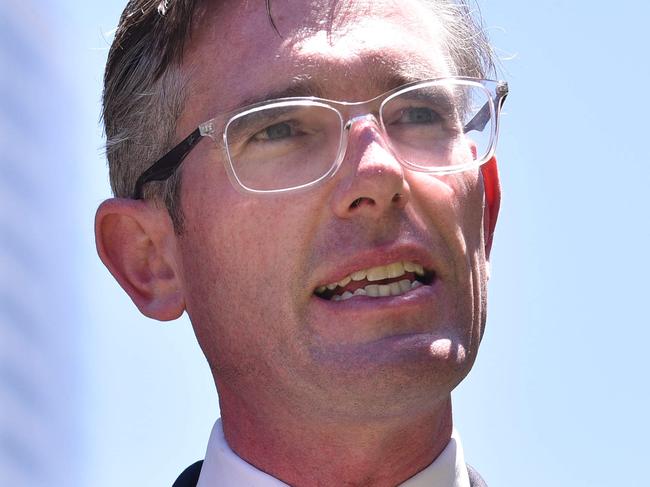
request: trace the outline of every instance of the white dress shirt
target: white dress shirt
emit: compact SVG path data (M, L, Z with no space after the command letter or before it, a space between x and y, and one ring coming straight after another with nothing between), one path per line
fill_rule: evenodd
M198 482L197 487L287 487L285 483L265 473L251 465L236 455L230 448L225 439L220 418L214 425L209 441L205 458ZM403 483L400 487L470 487L469 479L460 439L455 429L449 443L433 463Z

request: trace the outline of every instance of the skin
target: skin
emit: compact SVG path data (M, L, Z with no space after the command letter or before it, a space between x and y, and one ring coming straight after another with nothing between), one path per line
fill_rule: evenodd
M468 373L476 357L485 322L487 262L499 205L499 184L495 159L476 170L442 177L405 170L391 153L377 124L372 118L357 122L351 130L345 160L335 177L308 191L260 198L238 192L228 180L221 150L206 137L184 162L181 203L186 225L183 235L175 235L167 212L150 202L110 199L99 207L96 223L98 254L144 315L161 320L175 319L186 310L212 371L219 394L224 431L229 445L243 459L291 485L397 485L429 465L448 444L452 427L450 392ZM280 0L273 2L274 19L283 37L276 36L260 2L227 2L227 7L210 10L196 27L182 68L191 73L187 105L176 129L179 140L204 121L268 94L307 83L315 95L347 101L367 100L412 78L438 77L452 74L438 20L415 0L344 1L331 10L329 0L312 9L303 2ZM436 283L395 298L326 302L314 296L314 289L362 268L409 259L436 271Z

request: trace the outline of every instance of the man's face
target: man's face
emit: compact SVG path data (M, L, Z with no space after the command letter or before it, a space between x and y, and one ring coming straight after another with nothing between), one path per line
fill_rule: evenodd
M221 396L232 395L245 402L286 408L296 414L344 417L366 417L421 412L442 401L469 370L477 352L485 318L486 251L483 177L478 170L448 176L436 176L404 170L389 149L376 121L370 118L357 122L350 131L346 157L335 177L308 191L263 197L242 194L233 188L225 172L223 150L205 138L184 162L181 204L186 228L178 243L185 303L200 343L211 365ZM189 96L176 133L182 137L204 121L258 99L293 88L326 98L350 101L366 100L410 80L453 75L440 26L430 11L414 0L377 0L300 2L293 0L272 1L274 19L282 36L275 34L261 2L230 2L209 12L193 37L184 68L190 70ZM340 301L324 299L315 292L319 287L344 280L354 272L405 261L425 268L424 278L412 272L393 281L418 278L424 284L397 296L381 297L359 296Z

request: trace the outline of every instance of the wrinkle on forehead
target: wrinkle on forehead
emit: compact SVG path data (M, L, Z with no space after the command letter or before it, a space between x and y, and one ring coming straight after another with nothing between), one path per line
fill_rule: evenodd
M404 9L411 11L425 12L430 9L423 5L422 0L313 0L309 1L299 0L271 0L271 14L280 30L280 34L293 34L295 28L306 29L325 29L329 35L351 21L357 22L362 18L372 17L379 9L385 19L387 11L396 14ZM304 23L298 27L286 21L288 12L299 13ZM283 28L287 32L282 32Z
M438 21L429 8L424 7L419 0L401 0L400 5L394 0L383 0L371 2L364 0L348 0L340 2L314 2L318 4L329 4L332 18L326 21L323 14L317 22L309 21L296 27L291 36L287 36L282 43L281 51L290 55L297 72L303 70L302 79L314 78L309 71L316 72L320 82L327 82L328 78L339 82L362 77L369 80L382 92L411 81L451 75L450 62L443 31ZM297 0L285 0L289 3Z
M431 37L433 28L437 37L442 41L441 32L438 23L430 8L424 5L421 0L315 0L304 4L299 0L272 0L280 4L276 10L283 8L292 9L294 14L291 20L280 11L276 22L283 37L294 43L299 42L304 38L314 38L320 41L317 47L345 47L338 40L349 35L352 30L358 33L355 40L361 44L381 27L386 25L399 26L401 36L405 30L411 32L413 38L421 40ZM297 9L296 4L305 6ZM295 19L301 19L298 24Z
M276 93L292 96L310 95L347 101L365 100L409 81L446 76L452 72L443 32L437 17L421 0L271 0L272 14L281 36L274 31L268 18L264 1L225 2L207 11L200 29L193 38L191 60L197 69L192 81L192 92L196 95L208 94L207 109L199 117L212 117L212 113L233 110Z
M387 91L400 85L429 78L443 77L451 74L446 54L433 45L425 57L415 50L406 52L389 41L379 45L375 43L366 45L349 38L328 48L321 32L315 36L298 43L292 53L295 67L297 72L301 71L300 80L317 80L322 83L334 82L341 83L353 83L361 79L366 81L380 92ZM432 57L440 61L432 64ZM374 39L378 38L375 32Z

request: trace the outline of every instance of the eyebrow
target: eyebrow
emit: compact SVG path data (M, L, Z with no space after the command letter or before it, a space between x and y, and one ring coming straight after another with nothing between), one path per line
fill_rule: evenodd
M301 76L295 78L286 86L282 88L267 91L259 95L254 95L246 98L237 104L237 108L241 108L270 100L293 97L317 97L322 98L323 90L315 80Z
M379 54L365 64L364 75L367 80L367 85L376 91L375 96L395 88L413 82L438 77L440 74L418 62L410 59L402 60L395 65L395 59L388 63L383 55ZM304 73L296 76L285 86L267 91L258 95L248 96L234 106L232 111L271 100L294 97L314 97L327 99L325 83L321 78L327 79L331 76L322 76L322 73ZM339 100L343 101L365 101L363 100ZM370 99L374 96L370 94L366 99Z

